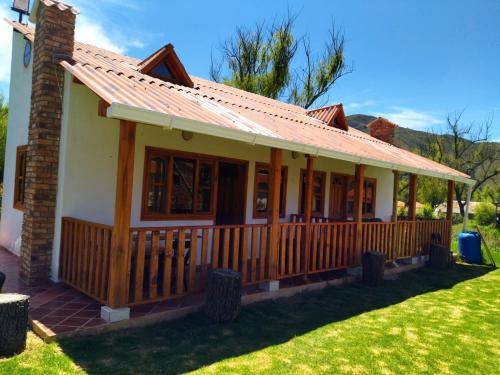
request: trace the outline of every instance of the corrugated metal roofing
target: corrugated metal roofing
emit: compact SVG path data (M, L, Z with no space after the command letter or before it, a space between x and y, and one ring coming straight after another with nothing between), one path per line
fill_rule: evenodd
M118 104L213 125L215 127L237 130L286 142L292 142L359 157L382 162L463 179L469 176L453 169L376 139L363 132L351 128L347 131L328 126L328 122L338 109L334 107L314 113L320 118L311 117L305 109L297 106L271 99L222 84L191 76L194 83L193 88L178 85L157 79L139 72L140 60L124 56L86 44L76 42L73 56L74 64L67 62L62 63L67 70L109 104ZM7 21L16 29L22 33L29 39L34 40L34 30L14 21Z

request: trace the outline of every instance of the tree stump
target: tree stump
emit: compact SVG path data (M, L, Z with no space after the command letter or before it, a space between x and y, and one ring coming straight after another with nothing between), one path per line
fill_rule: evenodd
M6 279L6 275L4 273L0 272L0 292L1 294L4 283Z
M21 352L25 349L28 324L28 318L29 296L18 294L0 294L0 357L7 357Z
M234 320L237 316L239 312L241 304L242 282L241 274L227 269L217 269L210 272L207 279L207 289L205 309L206 315L213 321L218 323L230 321Z
M374 286L380 285L383 281L385 264L386 260L386 255L382 253L375 251L367 251L363 257L363 282L365 285Z
M429 267L436 269L444 269L448 268L453 265L453 255L447 247L438 244L432 243L430 247L429 260Z

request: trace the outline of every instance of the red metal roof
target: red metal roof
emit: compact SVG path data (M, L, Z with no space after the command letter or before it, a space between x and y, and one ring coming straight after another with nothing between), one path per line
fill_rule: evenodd
M390 164L465 179L467 175L446 166L381 141L353 128L346 131L327 125L340 107L336 106L324 108L317 111L309 111L294 105L271 99L222 84L191 76L195 86L192 88L169 83L141 73L138 67L141 61L86 44L76 42L73 56L74 64L67 62L62 63L65 68L100 97L110 104L114 103L209 124L218 127L237 130L273 138L277 140L310 146L363 158L375 160ZM7 21L16 29L33 41L35 30L14 21Z

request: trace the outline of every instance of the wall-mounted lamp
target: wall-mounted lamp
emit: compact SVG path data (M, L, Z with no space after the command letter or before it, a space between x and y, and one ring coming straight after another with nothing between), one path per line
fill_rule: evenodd
M300 156L298 152L294 151L292 151L291 154L292 159L294 159L294 160L298 158Z
M182 131L181 136L182 134L182 138L186 141L188 141L192 139L193 137L193 133L189 131Z
M14 0L11 9L15 12L19 13L19 23L22 23L22 18L24 14L29 16L29 8L30 0Z

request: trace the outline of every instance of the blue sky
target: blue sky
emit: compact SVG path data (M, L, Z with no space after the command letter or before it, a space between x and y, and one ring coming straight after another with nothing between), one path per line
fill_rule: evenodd
M122 52L141 59L168 42L173 43L189 73L197 76L208 77L211 50L217 51L220 43L233 33L237 26L251 26L257 22L270 21L286 14L288 9L297 14L296 29L297 35L309 35L314 49L321 50L332 20L343 29L346 39L346 52L348 59L354 65L354 72L340 80L329 93L329 102L343 102L348 114L362 113L385 116L401 125L418 129L438 128L442 126L448 113L466 109L465 120L480 122L493 116L495 140L500 141L500 0L422 0L418 1L388 0L373 1L365 0L272 0L233 1L227 0L172 0L166 1L140 0L67 0L80 10L77 31L77 39ZM0 91L8 97L8 71L10 64L10 29L2 25L0 29ZM12 1L0 0L0 16L15 17L8 9Z

